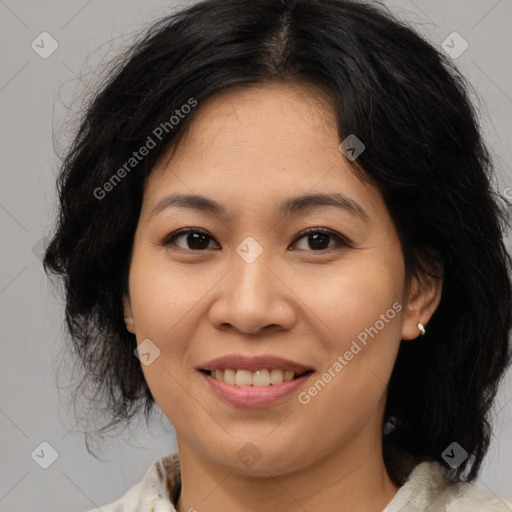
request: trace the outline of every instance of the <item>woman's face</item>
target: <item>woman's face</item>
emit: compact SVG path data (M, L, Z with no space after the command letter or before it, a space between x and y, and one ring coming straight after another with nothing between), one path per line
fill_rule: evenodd
M386 389L401 340L418 337L417 321L425 324L436 304L425 306L425 293L413 286L411 300L406 289L404 262L397 233L379 190L356 177L341 150L332 108L315 88L269 84L262 86L224 92L197 107L196 118L175 152L157 165L148 180L135 239L129 278L129 297L124 300L127 326L137 337L144 375L158 405L176 429L180 452L186 449L234 471L276 476L343 452L363 457L380 446ZM206 200L168 200L181 196L200 196ZM228 369L214 378L204 370ZM193 233L169 236L183 229Z

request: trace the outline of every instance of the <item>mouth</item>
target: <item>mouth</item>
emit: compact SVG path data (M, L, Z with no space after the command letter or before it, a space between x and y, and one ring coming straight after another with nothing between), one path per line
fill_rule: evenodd
M232 386L240 386L267 387L280 385L284 382L288 382L299 379L302 377L313 373L313 370L298 370L297 372L293 370L283 370L279 368L264 368L254 371L243 369L228 368L222 369L200 369L201 372L216 380Z
M195 368L202 376L207 388L223 401L237 407L250 408L264 408L277 406L284 401L290 399L299 389L305 385L315 371L312 367L287 359L270 355L252 355L230 354L199 365Z

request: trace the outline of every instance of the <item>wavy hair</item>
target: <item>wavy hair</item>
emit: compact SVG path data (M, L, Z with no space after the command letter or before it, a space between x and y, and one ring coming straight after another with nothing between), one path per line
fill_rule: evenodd
M408 276L443 275L443 295L425 336L413 343L402 342L389 384L383 434L386 466L395 483L404 478L393 454L443 462L442 451L455 440L470 454L467 460L450 473L449 479L475 480L489 444L491 430L490 413L498 385L511 360L509 335L512 321L511 262L503 241L510 204L492 188L493 162L479 130L478 112L470 100L469 84L444 54L378 3L347 0L205 0L155 22L112 65L82 117L75 138L62 161L57 181L60 209L55 231L44 257L45 272L59 276L65 285L65 321L82 373L81 389L95 388L94 404L105 403L110 422L99 431L130 420L143 409L147 418L155 403L134 353L136 338L125 329L121 296L126 292L132 245L141 205L145 181L158 159L178 143L204 101L221 90L277 81L313 85L328 97L336 115L340 140L355 133L367 148L352 165L358 175L379 187L400 237ZM158 143L128 171L126 164L150 137ZM199 105L175 124L170 121L193 99Z

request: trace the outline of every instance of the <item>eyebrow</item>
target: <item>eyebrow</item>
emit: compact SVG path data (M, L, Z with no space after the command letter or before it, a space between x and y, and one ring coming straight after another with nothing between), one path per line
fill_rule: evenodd
M366 222L369 222L369 217L365 210L356 202L350 198L340 193L331 193L329 194L317 193L315 194L307 194L291 197L282 202L277 209L277 213L283 216L290 214L311 210L323 207L335 207L357 216ZM163 198L153 209L150 216L157 214L170 207L183 207L197 210L213 214L220 217L227 217L228 213L225 207L219 202L201 195L176 193Z

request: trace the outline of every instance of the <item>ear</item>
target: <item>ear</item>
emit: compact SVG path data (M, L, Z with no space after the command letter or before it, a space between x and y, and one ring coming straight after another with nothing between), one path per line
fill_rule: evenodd
M406 307L402 329L402 340L411 340L417 338L421 333L418 327L418 321L427 329L427 324L437 308L440 302L442 293L443 277L435 277L428 275L422 275L417 277L413 277L409 289L408 303Z
M128 295L124 293L122 300L123 302L124 318L127 329L130 333L135 334L135 329L134 322L132 310L130 300Z

